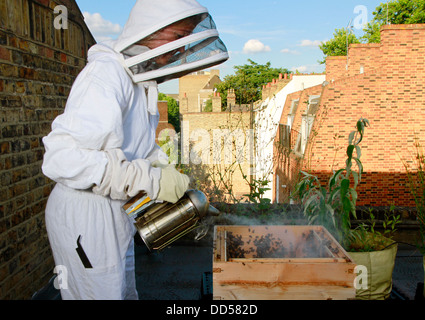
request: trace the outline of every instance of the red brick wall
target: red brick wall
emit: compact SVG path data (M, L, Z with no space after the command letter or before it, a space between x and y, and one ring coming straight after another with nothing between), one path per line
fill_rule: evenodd
M367 118L372 126L366 129L365 137L362 143L362 160L365 172L362 183L359 187L358 205L387 205L391 203L400 206L414 206L406 181L405 171L401 159L411 160L413 153L413 141L416 133L424 146L425 139L425 25L392 25L381 28L381 45L356 45L349 50L349 66L348 75L343 69L339 78L334 61L339 59L329 59L331 75L336 80L325 88L321 103L320 112L326 111L327 115L319 129L317 118L315 124L318 133L313 146L311 163L313 171L320 173L326 172L343 167L349 132L353 130L357 120L361 117ZM363 62L365 66L365 74L359 74L359 66Z
M347 73L346 69L347 63L347 57L339 56L330 56L326 58L326 81L330 82L334 80L338 79L342 77L345 77Z
M278 198L280 203L289 201L290 195L295 185L298 175L299 170L302 169L302 163L300 155L292 153L288 154L285 149L279 146L279 135L277 135L274 144L274 179L273 192L274 196L272 200L276 202L276 193L279 192ZM283 109L280 123L286 125L288 120L288 114L291 112L292 100L299 100L298 106L296 112L292 125L291 138L291 145L294 146L301 127L302 116L306 111L308 104L309 96L316 95L320 95L323 89L322 85L319 85L300 91L289 94L286 99ZM279 188L277 191L276 181L278 175L279 179Z
M158 138L159 138L163 139L171 135L171 131L171 130L175 130L174 126L172 124L168 123L168 105L167 101L159 101L158 104L158 109L160 116L159 122L158 125L156 132L156 141L158 144ZM166 129L170 129L170 133L166 133L168 132L166 130L163 134L164 136L161 135L161 132Z
M309 97L312 96L320 95L322 91L322 85L318 85L313 87L306 89L300 92L292 93L294 94L289 95L290 99L299 99L299 102L296 115L295 115L292 126L292 129L300 133L301 127L302 116L306 113L308 105ZM292 100L287 104L285 104L283 115L284 118L287 119L287 115L289 114Z
M74 1L28 0L0 0L0 115L1 119L0 144L0 299L28 299L38 290L42 288L53 275L54 265L44 225L44 210L46 202L53 185L42 173L41 166L44 150L41 139L50 132L51 123L56 116L62 112L73 81L86 62L87 50L94 40L84 23L82 15ZM69 21L68 29L58 30L54 28L54 7L61 4L67 5Z
M381 64L380 55L380 50L381 44L351 44L349 48L348 55L349 58L348 63L348 69L345 76L351 77L361 73L361 69L365 73L370 73L375 71L373 70L380 68Z

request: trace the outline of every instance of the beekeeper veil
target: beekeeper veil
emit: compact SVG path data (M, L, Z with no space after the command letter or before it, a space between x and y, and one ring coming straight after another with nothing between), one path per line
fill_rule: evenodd
M115 45L114 49L121 54L121 58L123 65L135 83L154 81L158 83L183 76L189 73L217 65L227 60L228 56L227 50L220 38L214 22L207 9L194 0L163 0L159 1L145 0L138 0L121 35Z

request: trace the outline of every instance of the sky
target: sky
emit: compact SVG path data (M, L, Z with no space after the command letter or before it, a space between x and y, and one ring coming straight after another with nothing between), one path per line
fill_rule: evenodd
M332 39L335 29L350 27L357 36L363 35L362 26L373 18L373 12L378 5L386 0L256 0L197 0L202 5L207 7L215 22L221 38L229 51L230 59L226 62L214 68L220 70L220 76L223 80L226 75L234 74L234 66L247 64L249 59L259 64L270 62L273 68L285 68L303 73L322 72L326 69L318 61L323 59L323 54L319 47L322 42ZM97 42L118 37L136 0L76 0L88 26ZM178 93L178 80L173 80L160 85L160 91L164 93Z

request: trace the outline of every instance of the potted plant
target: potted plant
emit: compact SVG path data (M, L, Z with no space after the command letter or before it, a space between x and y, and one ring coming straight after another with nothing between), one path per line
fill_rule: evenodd
M356 298L362 300L381 300L388 299L392 290L392 277L397 251L397 243L392 239L393 235L396 230L396 226L400 222L400 215L394 214L394 207L391 207L389 212L385 213L385 217L382 223L383 232L378 231L377 226L377 222L371 208L369 211L369 220L365 223L361 223L358 227L351 231L346 249L351 258L355 261L357 265L363 266L368 273L362 277L363 283L357 283L356 292Z
M346 151L347 157L345 167L333 172L326 187L322 186L317 176L301 171L302 176L293 193L294 198L300 200L304 208L304 214L307 218L309 224L316 224L325 226L350 255L356 264L367 267L368 293L363 285L356 293L356 297L360 299L387 299L391 291L391 284L388 293L388 283L392 284L392 272L394 265L397 246L384 234L377 232L373 223L370 227L364 224L352 230L351 218L357 219L356 210L357 193L356 188L360 181L363 170L363 166L360 160L361 154L360 144L363 138L365 128L370 125L368 120L361 118L356 125L356 130L349 134L349 144ZM382 260L382 255L385 250L391 251L391 261L382 263L390 268L386 271L378 268L378 274L385 275L385 281L387 285L375 284L375 280L382 281L379 276L373 275L374 266L383 264L375 260ZM392 218L389 213L386 224L390 228L394 228L398 218ZM362 252L360 255L351 253L355 251ZM372 215L371 220L375 220ZM354 170L356 166L358 170ZM370 252L378 252L373 254ZM362 256L366 256L363 260Z
M417 136L414 144L415 148L415 152L413 162L415 167L411 169L407 162L402 160L406 170L410 189L414 199L416 207L416 214L417 220L419 224L419 238L417 242L418 248L424 256L423 260L424 274L424 278L423 295L425 299L425 157L424 153L423 148Z

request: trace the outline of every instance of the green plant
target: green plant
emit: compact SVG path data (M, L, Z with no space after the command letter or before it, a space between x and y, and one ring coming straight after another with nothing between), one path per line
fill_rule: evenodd
M356 207L357 195L356 188L361 179L363 170L363 166L360 160L361 154L361 150L359 145L363 139L365 128L370 125L368 120L362 118L357 121L356 130L350 133L348 139L349 144L346 151L347 158L345 163L345 167L334 172L330 178L327 187L322 186L318 177L303 171L301 171L302 176L293 193L294 198L300 200L304 207L304 214L308 219L309 224L317 224L325 226L343 246L348 245L349 237L351 226L351 215L356 219ZM357 165L358 171L353 170L353 162Z
M270 199L264 197L266 191L271 190L268 187L269 181L265 179L252 179L252 182L248 182L250 189L250 194L244 194L244 196L248 197L249 201L254 204L259 213L263 213L270 209L271 201ZM246 176L242 177L246 180Z
M377 230L377 221L374 214L372 213L373 209L369 208L369 218L366 222L362 223L349 234L349 244L347 247L347 251L366 252L382 250L390 246L395 243L392 239L395 232L397 224L401 223L400 215L394 215L394 206L391 206L389 212L385 213L382 225L383 232Z
M415 137L415 141L414 145L415 147L414 164L414 168L411 169L406 160L402 160L404 166L407 173L410 190L415 202L417 219L419 223L420 233L420 238L417 245L420 251L425 255L425 157L424 152L422 146L417 137Z

